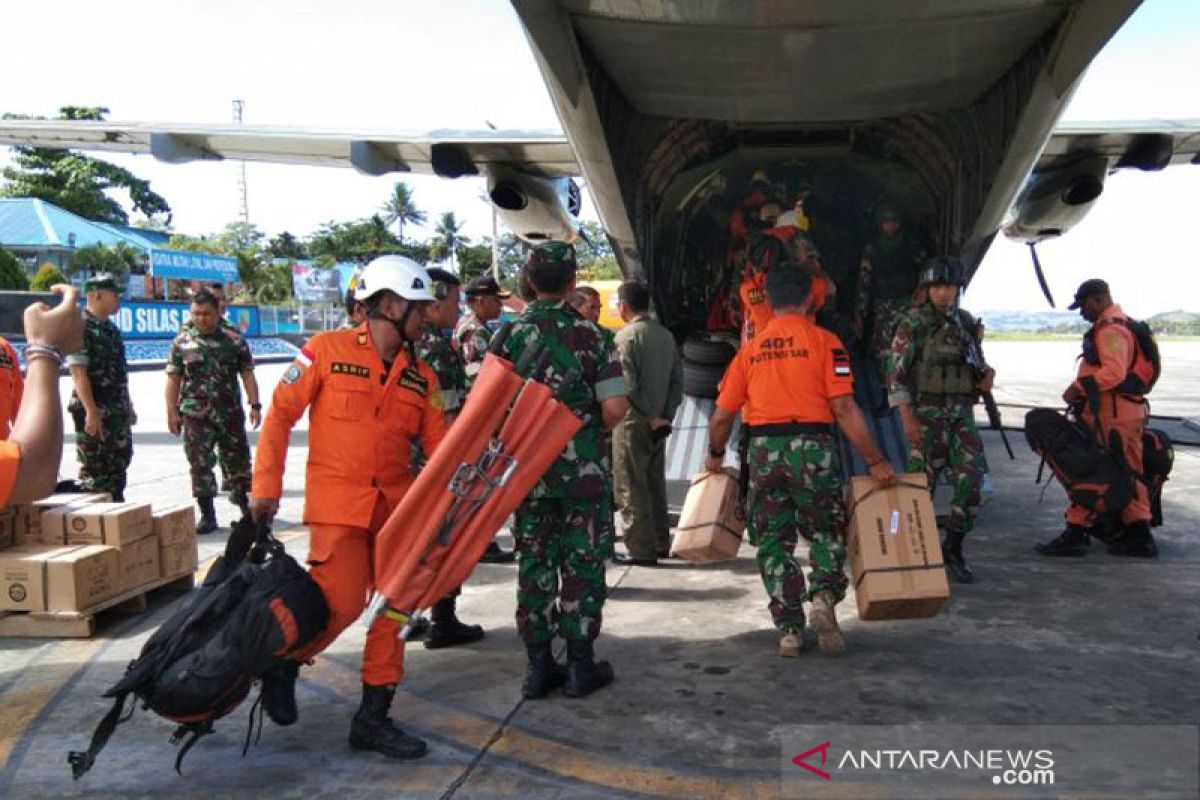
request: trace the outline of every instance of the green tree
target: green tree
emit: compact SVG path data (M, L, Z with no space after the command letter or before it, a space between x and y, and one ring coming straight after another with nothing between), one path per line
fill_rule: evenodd
M456 254L459 270L459 274L464 283L478 276L491 273L492 253L490 239L486 239L480 244L460 247Z
M403 242L404 226L409 223L416 224L423 224L427 218L426 214L416 206L412 191L404 181L397 181L394 186L391 194L382 208L384 215L384 221L388 224L396 223L398 230L398 241Z
M422 247L402 244L388 228L382 217L375 215L366 219L348 223L327 222L308 241L308 253L320 266L330 266L337 261L353 261L364 262L379 255L389 253L400 253L421 261L426 260L418 255L422 251Z
M29 282L17 258L6 249L0 248L0 289L25 291L29 289Z
M271 255L276 258L303 260L309 258L306 246L289 232L285 231L275 237L271 238L268 244L268 249Z
M0 173L6 183L0 188L0 196L39 198L89 219L123 225L128 224L128 216L121 204L106 193L110 190L122 190L128 193L133 209L152 218L159 214L170 224L171 210L166 200L150 189L149 182L138 178L131 172L108 162L60 149L15 147L14 165L5 167ZM103 120L108 108L67 106L60 109L59 120ZM4 118L22 118L6 114Z
M47 291L52 285L68 283L67 279L58 268L58 267L50 263L43 263L39 268L30 282L29 289L36 291Z
M586 221L581 223L581 238L575 244L580 277L585 280L614 280L623 278L620 267L604 229L596 222Z
M435 236L431 243L430 254L434 260L441 261L448 258L453 266L457 269L457 255L460 248L470 244L470 239L461 233L464 222L458 221L453 211L449 211L442 214L435 228Z
M138 267L141 254L140 251L124 242L111 246L95 244L83 246L74 250L67 266L67 274L72 277L107 272L122 280L133 270Z

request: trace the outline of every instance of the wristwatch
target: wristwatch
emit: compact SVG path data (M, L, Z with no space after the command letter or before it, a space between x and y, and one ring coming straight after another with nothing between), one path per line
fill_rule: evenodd
M249 407L253 410L261 410L262 408L262 404L260 403L251 403Z
M716 448L710 445L708 450L710 457L717 458L721 458L725 456L726 452L725 448Z

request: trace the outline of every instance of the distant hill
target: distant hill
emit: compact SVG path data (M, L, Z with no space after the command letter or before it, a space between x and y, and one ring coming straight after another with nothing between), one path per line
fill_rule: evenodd
M988 330L996 332L1079 333L1084 332L1089 325L1075 312L1062 310L1040 311L983 311L975 315L983 320ZM1155 332L1177 335L1200 335L1200 313L1177 310L1153 315L1148 321Z

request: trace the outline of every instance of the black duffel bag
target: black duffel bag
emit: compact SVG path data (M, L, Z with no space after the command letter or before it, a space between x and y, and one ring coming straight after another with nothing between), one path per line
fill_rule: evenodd
M1099 445L1089 429L1053 409L1039 408L1027 412L1025 419L1025 436L1032 449L1038 453L1064 487L1071 502L1100 515L1119 513L1134 497L1134 476L1124 462Z

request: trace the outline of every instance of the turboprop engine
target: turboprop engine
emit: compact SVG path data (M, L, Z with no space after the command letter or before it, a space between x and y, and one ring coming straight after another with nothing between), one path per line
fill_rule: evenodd
M488 168L488 196L497 209L506 227L523 240L535 244L548 241L561 241L571 243L579 239L581 195L578 185L570 177L552 178L531 175L514 168L496 165Z
M1063 235L1084 217L1102 192L1108 167L1108 159L1098 155L1084 158L1069 165L1034 173L1028 180L1012 206L1003 226L1003 232L1008 238L1028 244L1033 244Z

